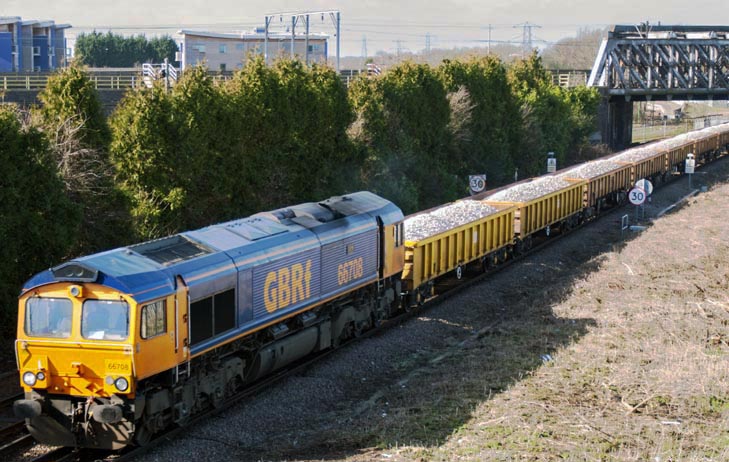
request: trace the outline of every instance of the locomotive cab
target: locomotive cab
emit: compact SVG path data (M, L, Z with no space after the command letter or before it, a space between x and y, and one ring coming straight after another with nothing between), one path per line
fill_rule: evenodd
M73 262L49 271L48 277L54 281L30 281L31 288L24 291L19 300L19 319L15 349L21 384L25 392L25 398L13 404L16 415L25 418L29 432L40 442L52 445L73 446L90 446L108 449L119 449L131 443L135 430L134 426L144 408L144 397L137 394L139 368L136 363L143 363L142 372L148 374L167 369L177 362L175 335L170 327L175 325L174 310L166 310L167 305L175 306L175 295L139 305L131 296L96 281L108 278L83 264Z

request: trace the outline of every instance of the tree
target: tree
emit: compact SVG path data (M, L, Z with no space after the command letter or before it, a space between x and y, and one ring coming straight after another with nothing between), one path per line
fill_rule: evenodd
M509 69L508 76L515 96L520 106L522 118L521 128L523 135L514 159L521 176L533 176L544 173L547 153L554 152L559 166L565 166L566 154L569 147L570 109L565 100L562 89L553 85L550 76L544 68L540 57L535 52L529 57L515 63Z
M468 174L487 173L490 187L503 184L512 180L514 168L512 154L519 146L520 121L519 104L512 92L507 75L506 67L496 56L473 57L466 61L444 61L438 69L439 75L447 90L452 93L463 87L468 93L473 106L469 120L464 128L470 133L468 138L458 140L454 157L460 164L457 170L464 185ZM452 114L451 125L455 122Z
M178 49L175 41L167 35L149 40L143 36L135 36L127 37L109 32L105 34L95 31L78 35L75 46L75 55L80 64L84 64L94 67L134 67L147 62L161 63L166 57L174 63L175 53Z
M429 66L407 62L374 79L358 78L350 88L350 101L358 117L357 126L351 130L361 149L366 152L366 159L362 173L363 183L370 189L397 203L408 212L430 207L463 195L463 189L459 189L455 171L451 168L449 156L450 134L448 129L450 110L446 89L434 70Z
M128 95L120 105L112 120L113 135L112 151L120 183L133 202L133 214L142 236L146 238L156 237L306 200L317 200L328 195L341 194L359 169L352 157L346 129L353 117L347 102L345 88L334 70L315 66L308 68L299 62L283 60L268 68L261 59L252 59L223 86L216 85L203 66L189 70L168 94L160 87L141 89Z
M38 126L46 135L57 171L64 183L67 196L83 212L83 222L77 238L74 253L81 253L95 251L111 246L127 243L133 235L133 231L129 226L127 202L114 183L114 172L108 156L110 130L102 110L97 91L85 72L77 66L72 66L49 78L47 86L38 96L43 105L35 113Z
M68 254L77 236L80 225L80 212L66 196L62 180L58 177L48 145L40 132L32 128L21 125L19 113L6 106L0 106L0 162L5 167L0 192L0 238L3 244L0 249L0 325L10 328L16 326L17 297L22 283L34 273L55 264Z
M546 48L542 53L542 58L546 67L550 69L577 70L588 70L592 68L602 39L606 36L606 30L602 29L591 29L585 28L578 31L575 37L562 39Z
M79 66L73 65L49 77L48 82L45 89L39 93L38 98L42 103L40 111L43 125L49 129L54 130L64 125L70 120L79 123L81 127L78 132L79 141L87 147L102 149L107 148L110 138L110 131L103 112L98 93L88 76Z

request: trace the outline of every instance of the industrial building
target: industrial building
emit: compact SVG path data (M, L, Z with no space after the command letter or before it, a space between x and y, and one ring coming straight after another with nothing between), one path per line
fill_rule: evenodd
M0 17L0 72L36 72L49 71L66 65L66 44L64 31L72 26L66 24L57 24L53 21L28 20L24 21L19 17Z
M227 34L186 30L182 30L178 32L179 39L178 44L180 52L180 66L182 70L205 62L210 71L232 71L242 67L251 54L267 55L270 60L279 57L291 57L293 48L293 55L302 60L306 60L310 63L327 63L327 43L328 35L320 33L305 35L277 32L269 32L268 37L260 28L255 31L236 34Z

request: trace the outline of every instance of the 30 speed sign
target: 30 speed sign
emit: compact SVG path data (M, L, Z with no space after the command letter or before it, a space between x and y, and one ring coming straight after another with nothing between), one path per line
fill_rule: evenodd
M631 204L636 205L640 205L644 203L646 199L646 192L641 188L635 187L628 192L628 198Z
M469 183L471 194L476 194L481 192L486 189L486 175L469 175Z

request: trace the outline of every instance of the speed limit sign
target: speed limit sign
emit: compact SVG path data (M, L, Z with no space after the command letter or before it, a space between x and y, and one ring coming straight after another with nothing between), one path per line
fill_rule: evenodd
M643 189L638 187L633 187L635 188L631 189L628 195L628 198L631 204L636 205L641 205L645 202L646 198L646 194Z
M486 186L486 174L480 175L469 175L469 183L471 194L476 194L481 192L485 190Z

